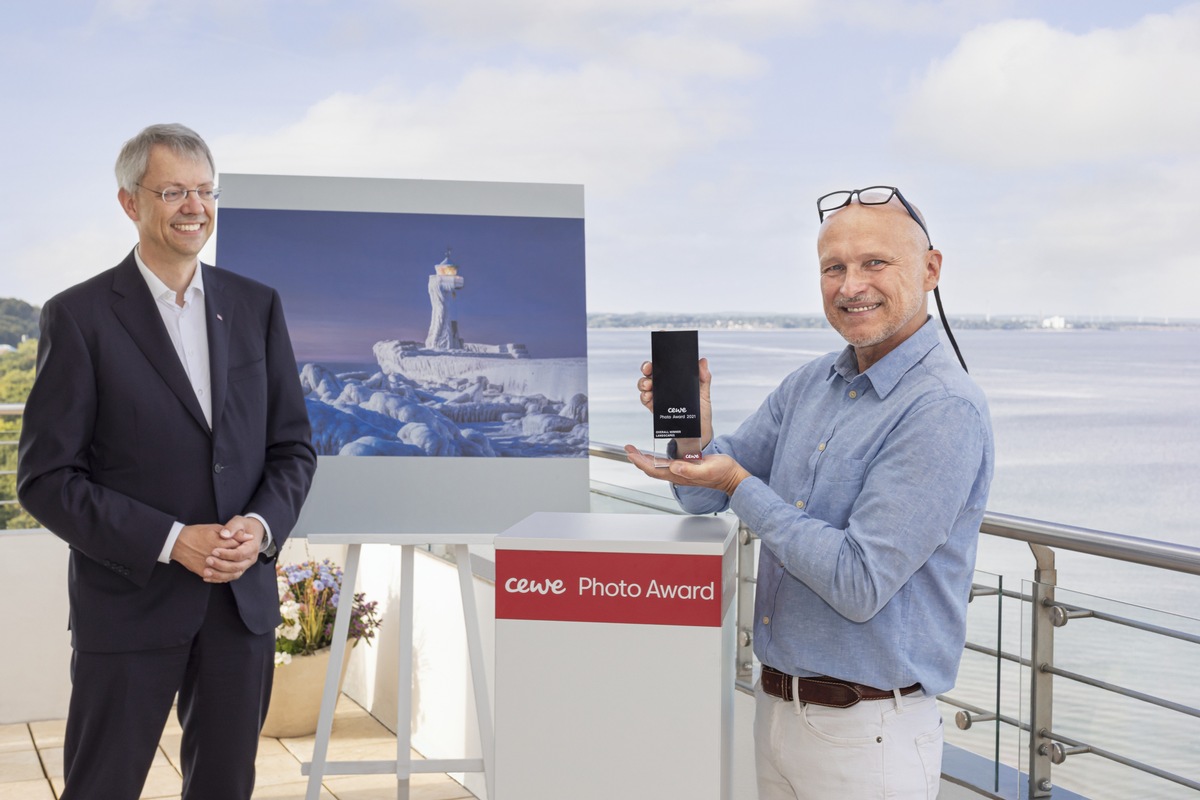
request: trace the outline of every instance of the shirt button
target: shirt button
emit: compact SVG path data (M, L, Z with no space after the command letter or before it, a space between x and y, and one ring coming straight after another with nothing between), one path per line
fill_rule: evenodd
M823 442L818 445L818 451L822 452L824 451L826 447L826 443Z
M223 464L217 463L214 466L214 472L219 474L224 468Z
M795 505L798 509L802 509L805 507L805 503L803 500L800 500L796 501Z
M854 400L857 396L857 392L856 390L852 390L849 393L849 397Z
M770 620L770 616L763 616L762 619L762 623L765 625L769 624Z

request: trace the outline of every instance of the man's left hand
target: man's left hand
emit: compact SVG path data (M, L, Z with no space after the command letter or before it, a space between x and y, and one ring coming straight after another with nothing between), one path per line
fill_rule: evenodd
M691 463L678 459L673 459L666 468L656 467L654 458L642 452L632 445L626 445L625 450L630 461L649 477L685 486L695 486L719 490L731 496L740 483L752 475L732 458L726 455L705 456L703 460L697 463Z
M220 533L221 538L229 543L229 547L214 549L211 556L207 557L204 578L207 582L229 582L238 578L257 561L265 530L261 522L254 518L239 515L234 517L225 525Z

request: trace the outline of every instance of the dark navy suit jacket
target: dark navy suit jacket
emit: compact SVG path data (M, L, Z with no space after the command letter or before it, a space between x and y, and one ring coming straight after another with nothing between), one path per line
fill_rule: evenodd
M72 638L75 649L90 652L123 652L173 646L187 642L201 625L212 586L176 563L164 564L157 560L173 522L223 524L235 515L255 512L267 520L275 543L281 546L294 525L310 485L316 463L305 406L279 296L267 286L208 265L202 265L211 367L212 415L211 431L132 253L121 264L54 297L43 307L35 384L26 404L19 451L18 492L20 501L43 525L70 544L69 584ZM274 563L263 557L231 585L241 617L250 632L267 633L280 622Z

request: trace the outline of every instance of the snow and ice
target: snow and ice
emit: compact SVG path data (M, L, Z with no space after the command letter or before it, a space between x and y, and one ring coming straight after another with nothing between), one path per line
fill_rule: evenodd
M382 369L364 378L362 373L335 373L319 363L305 363L300 372L313 430L314 445L322 455L466 456L470 457L533 456L586 457L588 441L588 407L585 359L520 359L501 363L475 356L427 355L387 361Z

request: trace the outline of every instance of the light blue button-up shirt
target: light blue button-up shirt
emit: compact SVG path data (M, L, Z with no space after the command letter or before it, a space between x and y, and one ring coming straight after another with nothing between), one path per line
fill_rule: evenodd
M923 327L860 375L853 348L823 356L792 373L732 435L716 437L704 453L730 455L752 474L730 497L714 490L674 487L682 507L690 513L711 513L730 507L761 539L753 650L762 662L792 675L828 676L889 690L920 682L928 694L943 693L953 687L965 639L965 620L978 537L993 472L994 450L989 414L983 393L939 342L937 325L929 319Z

